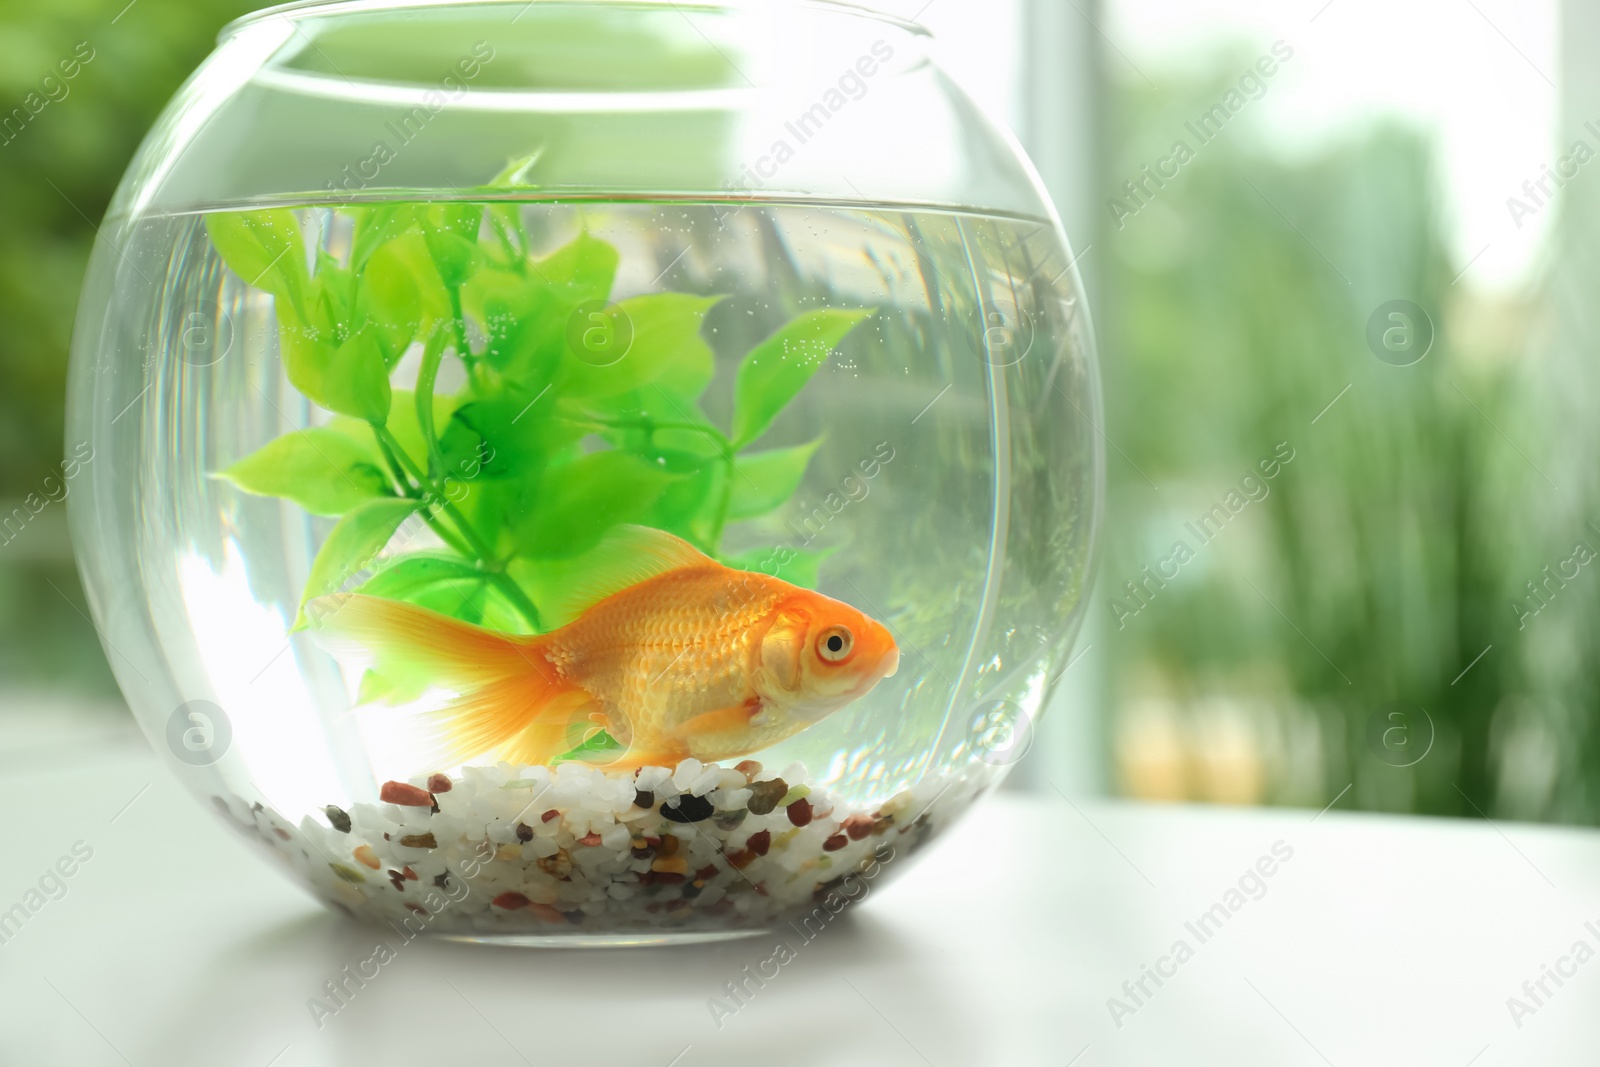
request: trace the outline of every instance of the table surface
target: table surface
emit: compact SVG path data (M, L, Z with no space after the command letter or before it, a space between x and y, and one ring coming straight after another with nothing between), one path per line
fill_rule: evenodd
M614 950L523 950L402 939L328 914L177 785L137 738L75 745L71 768L50 743L0 754L10 853L0 872L0 913L19 902L75 844L88 858L0 949L0 1064L273 1067L385 1064L850 1067L854 1065L1309 1065L1592 1065L1599 1045L1600 835L1569 829L1308 812L1145 806L1004 793L984 801L898 881L873 892L809 941L789 932L790 959L739 1002L723 985L774 957L776 935L705 946ZM345 967L371 957L377 941L387 940L395 957L337 1013L317 1020L307 1005Z

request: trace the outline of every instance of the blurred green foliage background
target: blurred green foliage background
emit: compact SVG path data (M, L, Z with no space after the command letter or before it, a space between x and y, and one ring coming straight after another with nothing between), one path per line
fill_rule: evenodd
M1373 810L1591 821L1600 812L1591 793L1600 750L1587 671L1552 670L1551 644L1569 643L1600 599L1600 586L1579 579L1545 585L1551 568L1600 539L1580 518L1542 524L1553 500L1571 503L1546 474L1552 426L1542 406L1538 300L1477 293L1449 260L1428 132L1374 119L1307 158L1285 159L1243 117L1202 147L1174 181L1135 202L1121 188L1224 94L1255 54L1218 54L1210 76L1125 85L1115 94L1105 188L1138 212L1107 224L1100 326L1106 359L1110 503L1099 617L1110 647L1109 745L1121 789L1136 796L1321 806L1350 787L1340 804ZM1438 336L1422 361L1400 368L1377 358L1367 340L1368 323L1382 304L1409 299L1429 313ZM1195 535L1201 517L1252 473L1265 484L1213 537ZM1195 554L1165 586L1144 578L1182 539ZM1296 457L1268 482L1254 468L1282 442Z
M0 516L9 515L60 470L67 352L77 297L95 230L122 173L149 125L179 85L210 50L220 26L254 6L245 0L143 0L123 9L124 0L54 0L50 3L12 3L0 8L0 118L10 118L0 143L0 329ZM84 600L66 541L65 509L52 503L0 548L0 678L9 690L63 690L93 696L114 694L114 683L84 611ZM91 55L72 78L63 78L60 62Z

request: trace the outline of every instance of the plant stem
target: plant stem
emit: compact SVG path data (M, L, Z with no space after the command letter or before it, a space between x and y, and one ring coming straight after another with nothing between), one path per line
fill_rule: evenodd
M462 555L477 562L484 571L535 631L543 628L536 606L523 590L503 569L504 565L484 542L466 518L438 486L430 482L399 445L387 427L373 424L380 441L387 440L389 449L393 451L401 464L427 491L423 498L425 506L436 505L453 520L466 544L456 549Z
M734 455L730 450L724 453L725 473L718 509L717 517L710 539L710 547L713 555L720 555L720 544L727 521L731 502L731 489L734 476Z
M439 371L446 339L443 329L436 329L425 346L414 394L417 417L428 451L428 472L430 480L437 482L444 475L444 461L438 442L434 424L433 397L436 379Z
M466 544L447 527L443 525L427 506L422 489L412 484L396 454L397 442L391 447L392 437L384 427L384 433L378 433L378 427L374 425L374 431L380 450L391 469L391 473L403 491L402 495L424 504L420 512L425 522L445 544L465 558L472 558L473 554Z
M472 352L468 340L462 302L459 287L451 286L449 292L452 307L457 355L464 363L470 373L475 373L477 358Z

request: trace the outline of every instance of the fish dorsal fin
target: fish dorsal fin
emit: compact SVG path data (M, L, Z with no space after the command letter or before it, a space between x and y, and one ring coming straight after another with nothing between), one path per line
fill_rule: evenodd
M539 608L543 625L548 631L568 624L591 607L610 596L663 573L682 568L718 566L711 558L677 536L657 529L633 525L621 525L608 532L596 547L571 560L553 561L541 567Z

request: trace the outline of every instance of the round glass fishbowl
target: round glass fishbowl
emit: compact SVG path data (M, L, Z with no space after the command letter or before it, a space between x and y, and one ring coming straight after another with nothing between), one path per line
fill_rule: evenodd
M112 203L92 260L74 339L68 446L87 473L71 510L73 537L106 651L140 725L178 777L320 898L352 916L457 939L526 944L624 944L712 938L828 919L892 874L1007 772L1063 668L1083 610L1101 494L1097 380L1088 315L1064 232L1020 148L946 75L920 27L823 0L675 3L655 0L353 1L276 7L233 24L150 133Z

